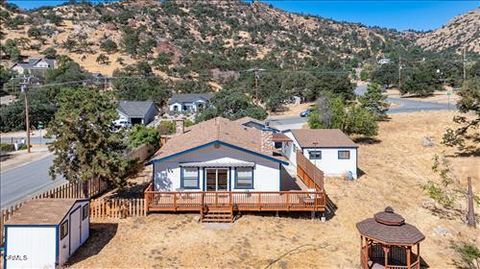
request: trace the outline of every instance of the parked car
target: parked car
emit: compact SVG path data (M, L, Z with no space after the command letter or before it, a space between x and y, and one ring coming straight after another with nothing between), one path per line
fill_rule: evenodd
M300 113L300 117L308 117L311 112L312 112L312 109L310 108L308 109L307 109L304 111Z
M131 127L131 123L127 121L121 120L118 120L114 121L114 123L115 127L120 128L129 128Z

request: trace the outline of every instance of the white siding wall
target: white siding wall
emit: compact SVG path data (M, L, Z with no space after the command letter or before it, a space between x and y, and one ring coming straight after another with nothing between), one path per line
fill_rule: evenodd
M357 176L357 150L354 148L316 148L314 149L310 148L306 149L306 147L303 151L304 155L309 159L309 151L321 151L322 159L312 160L310 161L313 163L320 169L324 172L326 176L345 176L349 171L356 180ZM338 159L338 151L347 149L350 153L350 159Z
M176 191L181 190L180 173L179 163L184 162L201 162L219 160L223 162L230 160L237 160L251 162L255 162L254 173L254 189L250 191L280 191L280 178L279 163L266 159L262 157L222 145L218 149L212 145L207 147L178 156L167 160L154 163L154 180L155 190ZM199 189L189 189L184 191L200 191L204 190L203 182L204 178L203 169L199 168L200 176ZM234 168L231 169L229 184L232 191L245 191L234 189Z
M119 111L118 110L119 117L119 121L126 121L130 123L131 123L129 117L123 113Z
M285 156L289 159L290 163L296 166L296 150L301 150L301 148L294 136L291 132L285 132L284 134L292 140L292 142L284 143L283 144L282 151L284 155Z
M357 148L317 148L319 149L304 148L303 152L306 157L309 158L309 150L318 150L322 151L322 160L310 160L320 169L324 172L326 176L341 176L346 175L347 172L351 172L353 177L356 179L357 177ZM292 142L284 143L282 150L283 154L289 159L290 163L296 166L296 154L293 149L295 144L296 150L302 150L302 149L291 132L285 132L284 134L292 140ZM338 150L350 150L350 159L346 160L338 159Z
M7 243L6 241L7 251L6 255L19 255L22 259L20 260L7 260L6 268L55 268L56 258L56 227L52 226L22 227L9 226L7 229ZM27 259L23 259L24 256L25 255Z

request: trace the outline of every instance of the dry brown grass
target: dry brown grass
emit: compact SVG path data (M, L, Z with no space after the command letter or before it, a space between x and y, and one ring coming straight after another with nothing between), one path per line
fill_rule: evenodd
M444 128L451 124L452 112L424 112L410 114L394 115L391 121L381 123L378 143L360 145L359 166L365 174L357 181L349 182L339 179L329 179L326 183L326 190L338 209L333 218L324 223L310 220L306 214L303 218L245 215L225 229L213 229L197 222L198 214L153 214L145 218L126 219L107 224L94 224L91 238L73 258L71 266L79 268L121 267L125 268L168 267L245 268L265 268L272 263L271 268L359 268L359 237L354 224L391 204L409 222L417 226L427 237L421 247L421 256L431 268L454 268L453 260L458 258L450 247L450 240L471 240L480 238L480 231L467 228L460 219L445 219L434 215L421 204L428 199L420 187L429 180L438 180L431 170L433 156L444 151L452 155L454 151L439 144ZM463 182L467 175L472 176L477 194L480 189L480 157L451 157L455 175ZM431 136L436 144L432 147L422 147L423 136ZM439 226L447 228L450 233L443 236L435 233L434 229Z

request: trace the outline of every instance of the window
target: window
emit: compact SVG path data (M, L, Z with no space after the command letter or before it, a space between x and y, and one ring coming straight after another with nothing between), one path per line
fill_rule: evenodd
M253 189L253 168L251 167L241 167L237 168L236 167L235 187L237 189Z
M350 151L346 150L339 150L338 153L338 159L350 159Z
M82 220L84 220L88 217L89 213L89 208L88 204L87 204L83 206L82 211Z
M68 220L67 220L61 224L60 231L60 237L61 239L65 238L68 234Z
M322 159L322 152L320 151L309 151L309 159L311 160L318 159L318 160Z
M181 187L185 189L198 189L199 187L199 172L198 168L182 168L181 177Z
M296 152L297 150L297 148L295 144L293 142L292 147L293 152Z

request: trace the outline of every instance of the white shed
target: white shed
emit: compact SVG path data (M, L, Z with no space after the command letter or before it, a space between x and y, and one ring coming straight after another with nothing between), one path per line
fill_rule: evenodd
M63 265L68 259L87 239L89 235L89 199L39 199L28 202L12 215L14 216L5 223L5 249L4 262L5 268L56 268Z

